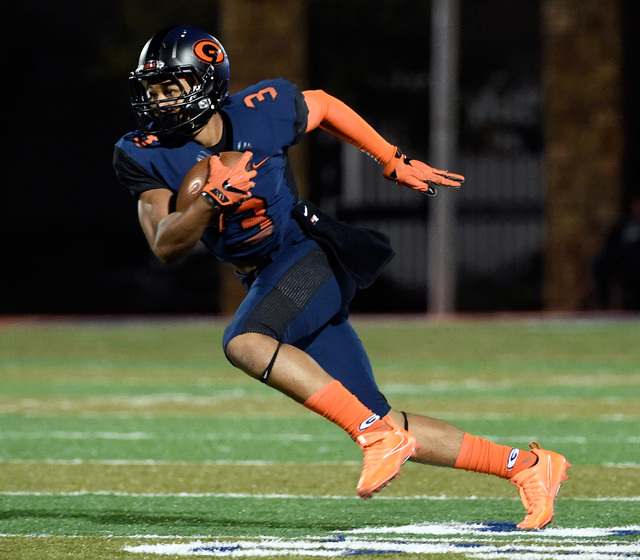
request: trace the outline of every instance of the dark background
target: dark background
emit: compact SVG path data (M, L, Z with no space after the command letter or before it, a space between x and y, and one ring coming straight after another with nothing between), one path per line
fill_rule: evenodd
M122 313L217 312L218 266L212 258L201 253L170 269L153 260L137 222L135 201L116 181L110 164L115 141L134 126L128 103L127 73L134 68L142 45L155 30L176 23L194 23L217 35L217 2L46 2L39 0L12 4L5 21L9 68L5 66L3 105L3 178L0 222L2 245L0 314L82 313L97 314ZM310 2L309 35L309 84L302 85L327 89L358 110L386 134L402 137L405 146L424 146L428 139L428 109L424 106L428 52L429 2L335 1ZM539 81L540 66L539 3L534 1L461 2L461 86L463 95L473 95L491 69L524 70ZM637 70L637 55L628 54L627 115L629 147L628 175L637 176L638 131L637 86L632 78ZM335 143L314 137L308 141L317 154L311 160L310 193L317 198L333 184L319 168L335 162ZM462 118L460 145L471 150L479 138L467 132ZM541 150L541 132L535 128L525 131L532 151ZM626 53L637 52L637 34L628 31ZM376 301L367 300L367 310L376 311ZM233 53L230 53L233 91Z

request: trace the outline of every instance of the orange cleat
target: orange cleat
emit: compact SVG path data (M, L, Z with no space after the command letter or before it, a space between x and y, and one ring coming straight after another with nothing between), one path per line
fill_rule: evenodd
M362 473L357 487L357 491L361 498L366 499L370 498L399 476L401 466L410 458L415 456L417 451L417 445L415 437L405 430L397 426L386 417L383 419L387 424L386 428L368 431L358 436L356 440L362 449L364 455Z
M533 453L538 457L538 461L531 467L519 473L512 478L511 482L517 486L523 504L528 513L523 520L516 526L522 530L540 529L553 521L554 513L554 503L560 487L563 481L567 480L566 469L571 466L564 456L550 451L540 449L538 442L531 442L530 447Z

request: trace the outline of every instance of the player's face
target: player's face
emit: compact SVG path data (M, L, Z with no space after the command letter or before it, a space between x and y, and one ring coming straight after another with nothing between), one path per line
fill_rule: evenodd
M187 81L181 78L180 83L170 80L154 83L148 83L146 89L149 99L157 104L157 108L162 111L178 111L178 108L172 108L179 100L182 96L188 93L191 89Z

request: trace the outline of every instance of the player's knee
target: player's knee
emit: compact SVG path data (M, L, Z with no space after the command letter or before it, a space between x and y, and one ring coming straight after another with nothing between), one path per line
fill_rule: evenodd
M237 367L241 367L241 365L246 359L247 355L251 350L251 343L252 333L247 333L243 334L237 335L228 341L224 349L226 356L233 365Z
M226 345L225 349L225 353L230 362L250 375L255 377L259 377L265 369L274 350L277 344L275 340L265 335L257 333L243 333L233 337Z

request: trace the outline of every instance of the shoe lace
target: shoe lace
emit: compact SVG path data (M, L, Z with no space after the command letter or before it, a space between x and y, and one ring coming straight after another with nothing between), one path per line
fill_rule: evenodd
M536 510L540 506L542 506L549 496L548 491L543 483L538 478L535 473L531 473L531 475L520 483L521 488L525 495L527 506L527 511L530 513Z
M358 440L364 455L365 465L370 461L377 461L378 458L383 455L387 449L384 443L385 438L389 435L390 430L381 431L367 434L363 434L362 438Z

